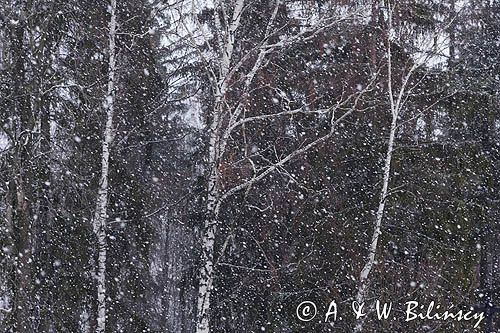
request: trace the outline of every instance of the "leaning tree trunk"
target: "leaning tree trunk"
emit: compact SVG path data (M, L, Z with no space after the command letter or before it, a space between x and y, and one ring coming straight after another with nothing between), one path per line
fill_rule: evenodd
M94 233L96 234L98 251L98 261L96 278L97 282L97 325L96 332L101 333L105 333L106 319L106 262L107 254L106 225L108 201L109 171L110 147L113 141L113 119L115 96L116 53L115 48L116 26L116 0L111 0L109 31L109 50L108 81L106 98L104 103L106 112L106 121L102 146L101 170L93 227Z
M387 79L388 97L390 105L391 117L391 124L384 165L383 170L382 188L380 193L380 197L375 220L375 225L368 251L368 255L367 260L360 274L358 289L356 297L356 301L360 304L364 303L366 298L367 292L370 282L369 276L375 264L379 238L381 234L382 221L384 214L390 180L392 159L395 137L397 129L397 122L400 110L404 103L402 98L405 91L406 84L413 70L413 69L408 72L396 97L393 88L392 55L390 35L388 34L386 50L387 62ZM358 333L362 332L364 324L364 317L355 324L354 332ZM392 12L389 2L388 27L389 32L392 28Z
M360 274L358 292L357 291L356 301L360 304L365 302L366 295L369 284L369 275L375 263L375 259L378 246L379 237L381 233L382 220L384 214L386 201L388 193L388 188L390 180L392 157L397 126L397 115L393 114L393 118L391 124L389 139L387 148L383 173L383 182L380 195L380 199L376 215L375 225L369 249L367 261L364 266ZM355 327L354 332L362 332L364 320L359 320Z

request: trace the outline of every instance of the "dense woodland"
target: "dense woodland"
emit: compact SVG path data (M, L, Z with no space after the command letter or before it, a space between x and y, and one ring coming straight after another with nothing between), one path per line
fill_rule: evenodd
M0 332L188 332L500 332L500 171L500 0L212 0L0 0ZM469 321L418 320L407 322L401 313L392 320L378 320L372 315L357 321L349 312L351 301L366 303L367 312L376 299L402 304L409 300L483 312L485 316L478 329ZM305 300L318 304L318 316L312 321L300 321L295 308ZM341 320L323 321L331 300L337 300Z

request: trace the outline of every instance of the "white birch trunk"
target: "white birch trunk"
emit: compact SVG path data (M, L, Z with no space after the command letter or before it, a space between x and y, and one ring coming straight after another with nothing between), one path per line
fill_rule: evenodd
M379 238L381 234L381 230L390 180L392 159L399 112L402 106L402 102L407 80L411 74L412 70L406 75L404 82L396 98L394 96L392 77L392 55L390 34L392 29L392 10L389 2L388 7L388 33L386 54L387 58L387 63L388 97L390 105L390 109L392 118L383 171L382 189L381 189L379 202L375 220L375 225L369 248L367 260L360 274L358 289L356 297L356 301L360 304L364 303L366 298L368 288L370 283L369 276L372 269L375 264ZM364 318L357 321L354 330L355 333L362 332L364 324Z
M104 103L106 112L106 121L102 146L101 172L93 226L94 232L97 238L98 252L98 261L96 278L97 280L97 322L96 333L105 333L106 319L106 262L107 254L106 225L108 201L109 166L110 150L114 135L113 130L113 119L115 96L116 53L115 48L116 26L116 0L111 0L109 30L109 54L108 79L106 99Z
M205 220L202 233L202 251L201 255L197 310L197 320L196 333L210 333L210 299L213 288L214 278L214 246L218 223L220 192L218 174L218 164L222 156L220 123L223 117L228 78L235 42L235 33L239 26L245 0L237 0L234 5L234 9L228 26L223 29L219 15L219 10L225 5L218 0L214 4L215 15L216 37L222 52L219 59L219 75L214 86L215 96L215 104L209 131L210 136L208 158L209 175L207 185L207 207ZM226 16L224 21L228 22ZM226 10L221 10L224 14Z
M369 275L375 264L379 238L381 233L382 222L384 214L391 174L391 166L399 115L409 95L416 85L409 87L410 80L417 69L429 59L430 53L425 55L422 59L416 60L413 64L402 77L401 85L398 89L394 89L393 82L391 36L393 32L392 19L393 9L390 1L388 1L386 6L388 16L386 56L387 62L387 76L388 96L392 118L383 172L383 180L379 203L376 215L375 225L369 249L367 260L360 274L356 301L360 304L365 302L370 281ZM354 332L358 333L362 331L365 320L360 320L355 325ZM434 39L430 37L430 42Z
M384 213L390 179L391 169L392 157L397 126L397 115L394 115L391 123L390 133L385 160L382 189L381 190L380 199L376 215L375 227L372 236L367 260L360 274L358 292L357 291L356 301L360 304L365 302L366 295L369 284L369 275L374 265L378 246L379 237L381 234L382 221ZM354 331L357 333L362 332L364 321L360 319L356 324Z
M218 201L219 197L218 172L217 164L218 162L217 153L219 116L222 103L218 100L214 109L214 114L210 128L209 155L209 175L207 189L207 210L202 237L202 247L201 260L199 288L198 293L197 322L196 333L209 333L209 314L211 293L213 288L214 272L214 245L218 219Z
M296 156L327 140L333 133L333 129L335 125L334 108L329 109L332 114L332 129L329 134L312 142L290 154L258 175L222 193L218 171L219 163L223 160L227 144L230 139L231 132L239 125L246 123L244 114L245 100L249 92L251 84L257 73L265 64L266 57L273 49L280 49L287 45L300 40L303 32L299 33L287 42L281 41L273 45L269 45L271 35L279 31L279 26L273 31L275 21L282 1L276 0L268 22L262 43L259 48L255 62L247 73L239 102L232 105L226 99L226 94L233 77L244 62L241 58L239 62L233 60L237 33L246 2L245 0L226 1L222 0L214 0L214 35L218 48L217 68L209 68L208 72L212 78L215 102L209 132L210 136L208 158L209 178L208 176L206 216L202 232L201 256L197 305L197 318L196 333L210 333L210 303L214 282L214 245L217 232L220 206L225 198L263 178ZM317 32L323 30L326 26L318 27ZM233 12L228 15L231 7ZM351 112L347 112L342 118Z

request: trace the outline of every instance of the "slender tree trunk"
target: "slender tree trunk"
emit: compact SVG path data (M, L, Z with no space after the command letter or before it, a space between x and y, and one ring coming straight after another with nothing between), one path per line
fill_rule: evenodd
M398 116L402 105L402 98L407 80L411 74L411 70L407 75L397 97L394 96L392 70L392 54L390 37L388 32L386 49L387 63L387 81L388 97L390 105L391 117L391 124L384 165L383 172L382 188L380 194L380 198L375 220L375 225L369 248L367 260L360 274L358 289L356 297L356 301L360 304L364 303L366 298L368 288L370 283L369 276L372 269L375 264L379 238L381 234L382 221L384 214L390 180L392 159L395 138L397 127ZM364 317L355 324L354 332L358 333L362 332L364 323ZM388 15L388 31L390 32L392 28L392 10L389 2Z
M383 180L379 203L376 215L375 227L373 232L368 254L368 258L360 274L360 279L356 301L360 304L365 302L366 295L369 284L369 275L375 263L375 259L378 246L379 237L381 234L382 221L384 213L390 179L391 169L392 157L397 126L397 115L393 117L391 124L389 139L387 147L384 168ZM359 320L356 325L354 332L360 332L362 331L364 320Z
M17 232L17 249L18 257L16 261L16 300L14 304L16 328L16 332L31 332L32 328L32 302L31 297L33 284L32 283L32 265L33 261L32 256L32 223L29 202L31 195L27 192L30 185L26 183L22 176L19 176L16 181L16 196L17 208L16 212Z
M97 325L96 332L101 333L105 333L106 319L106 266L107 252L106 225L108 201L109 169L110 150L114 135L113 130L113 119L115 96L116 53L115 48L116 26L116 0L111 0L109 31L109 54L108 81L106 98L105 102L106 116L106 121L102 146L101 172L93 226L94 233L96 234L98 251L97 280Z
M244 0L236 1L231 21L228 28L227 32L223 32L221 21L219 15L219 9L223 8L224 4L220 1L214 1L214 14L216 30L216 37L222 52L219 59L219 76L216 85L214 86L215 94L215 103L209 133L210 136L208 158L209 176L207 184L207 208L202 239L202 247L199 283L197 313L197 322L196 333L208 333L210 330L210 299L214 281L214 246L219 216L218 207L220 196L218 173L218 165L220 158L223 153L219 150L222 133L220 130L220 122L224 109L224 102L227 86L227 80L234 48L235 41L234 37L240 21L242 9L245 2Z
M13 162L14 166L12 200L13 198L13 212L12 236L16 255L14 271L14 294L13 309L14 331L20 333L33 331L32 319L33 299L32 295L33 287L32 279L33 269L33 256L32 252L33 232L33 225L32 210L33 198L32 185L33 181L32 164L34 125L27 81L27 55L25 40L28 32L27 27L27 22L24 12L24 3L22 7L19 21L13 29L13 48L15 61L13 75L13 90L16 97L13 108L16 113L15 132L16 139Z
M214 114L210 128L209 155L209 175L207 189L207 211L203 231L199 289L198 292L197 321L196 333L208 333L209 329L210 313L209 315L211 293L213 288L214 274L214 244L218 221L218 203L219 195L217 146L218 142L218 130L220 109L223 104L217 100Z

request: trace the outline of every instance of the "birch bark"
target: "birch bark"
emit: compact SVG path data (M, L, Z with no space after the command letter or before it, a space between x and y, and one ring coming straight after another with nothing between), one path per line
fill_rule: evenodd
M106 223L108 203L109 169L110 150L114 135L113 130L113 120L115 97L116 54L115 46L116 30L116 0L111 0L109 30L109 56L108 73L107 92L104 104L106 112L106 121L102 146L101 171L95 213L93 224L93 230L97 237L98 255L98 261L96 278L97 282L97 323L96 332L101 333L105 333L106 319L106 262L107 256Z
M358 292L357 291L356 301L360 304L364 304L369 284L369 275L374 266L378 247L379 236L381 235L381 231L382 223L388 191L388 188L390 181L392 157L397 126L397 115L393 117L391 125L384 166L383 173L382 189L380 195L379 203L376 215L375 225L371 241L367 260L360 274ZM360 319L356 324L354 332L362 332L364 321Z
M209 132L208 164L209 172L207 187L207 202L206 215L202 235L202 246L201 261L197 308L197 333L210 333L210 299L213 288L214 276L214 246L218 223L220 194L218 170L218 164L222 154L220 148L221 144L220 123L223 118L228 78L234 47L236 30L238 29L245 0L237 0L234 4L234 9L230 21L224 16L227 27L223 28L219 12L226 13L224 5L221 1L216 1L214 5L216 32L216 38L221 51L218 63L218 77L214 79L215 102Z
M265 29L263 39L259 45L237 59L234 55L242 14L249 3L244 0L225 1L217 0L214 3L214 38L217 44L216 50L211 49L216 56L213 67L209 65L207 71L213 82L212 86L214 97L214 102L209 129L208 170L206 215L201 236L201 257L197 303L197 318L196 333L210 333L210 298L213 290L215 274L214 267L214 245L219 222L219 213L221 204L226 198L240 190L249 187L295 157L324 142L332 135L336 122L334 112L339 105L319 111L311 111L315 113L330 113L332 118L331 124L332 128L331 132L322 137L287 155L281 160L265 169L260 173L229 190L222 187L219 172L220 164L224 159L227 146L233 131L248 122L277 117L305 111L298 111L283 112L266 116L246 117L244 111L247 98L250 94L251 86L259 70L266 66L267 56L277 49L282 49L300 41L304 41L337 22L342 21L344 16L337 20L333 18L321 19L318 24L307 28L290 37L282 39L274 44L270 44L273 36L278 37L282 27L275 27L278 11L284 3L280 0L276 0L273 7ZM227 92L238 71L242 69L244 63L249 62L255 57L244 77L239 99L235 102L228 99ZM213 63L204 57L202 50L197 50L206 64ZM190 32L190 37L197 48L194 36ZM210 41L206 40L205 45L210 45ZM204 36L202 27L200 35ZM346 112L342 118L351 112Z
M202 239L201 267L200 272L200 278L198 294L197 321L196 333L209 333L209 313L211 292L213 288L214 272L214 267L213 263L214 257L214 249L215 235L217 230L218 214L217 204L219 197L217 162L218 161L216 148L218 141L217 129L219 120L218 113L220 107L220 103L216 103L215 112L210 128L209 157L208 156L209 170L209 175L207 188L208 192L207 197L207 208Z
M387 4L387 28L386 51L385 53L387 61L387 92L391 116L391 121L383 171L382 187L375 220L375 224L371 239L366 262L360 273L356 301L360 304L365 302L370 281L370 274L376 262L376 256L378 249L378 244L381 232L391 176L391 167L393 154L395 143L395 138L398 126L398 118L407 98L408 91L407 89L409 81L415 70L420 66L417 62L403 75L400 88L397 91L394 87L394 78L392 64L392 50L391 45L392 41L391 34L393 32L392 19L393 10L390 1ZM362 332L364 324L364 320L362 319L357 321L354 330L357 333Z

